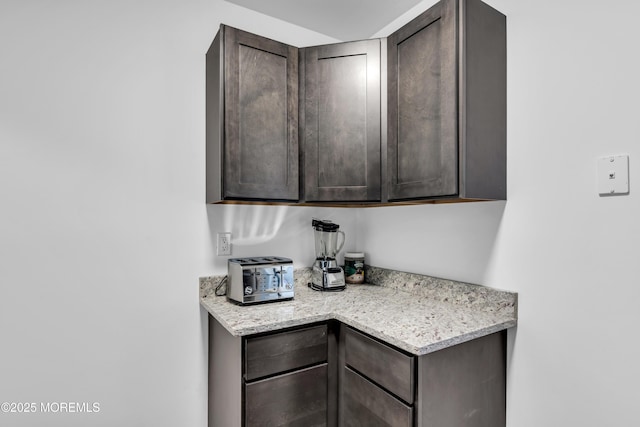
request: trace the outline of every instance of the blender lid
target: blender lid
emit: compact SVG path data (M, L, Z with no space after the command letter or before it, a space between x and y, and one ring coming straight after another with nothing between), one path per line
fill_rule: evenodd
M339 225L327 220L322 220L312 219L312 225L315 230L326 232L334 232L338 230L339 229Z

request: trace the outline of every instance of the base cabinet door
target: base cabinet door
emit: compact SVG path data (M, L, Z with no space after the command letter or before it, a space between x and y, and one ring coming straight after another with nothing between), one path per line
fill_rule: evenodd
M444 427L449 426L472 427L504 427L506 423L506 330L418 357L418 399L416 405L416 427Z
M327 376L328 370L326 363L321 365L251 383L245 384L245 426L289 426L310 427L327 425L328 401Z
M350 427L413 427L413 408L402 402L346 366L343 370L343 394L341 426Z

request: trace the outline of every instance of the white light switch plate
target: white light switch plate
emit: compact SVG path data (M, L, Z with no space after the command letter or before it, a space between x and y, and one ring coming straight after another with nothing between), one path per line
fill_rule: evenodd
M598 185L598 191L600 195L625 194L629 193L629 155L618 155L616 156L607 156L598 159L597 167Z

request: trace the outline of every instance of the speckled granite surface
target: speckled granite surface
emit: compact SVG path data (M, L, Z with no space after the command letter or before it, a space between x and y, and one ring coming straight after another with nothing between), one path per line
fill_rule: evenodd
M425 354L517 325L517 294L454 281L372 267L368 267L366 274L367 285L348 285L344 292L316 292L307 287L310 277L310 269L296 269L295 274L295 298L290 301L281 301L250 306L242 306L228 302L225 297L214 296L214 288L224 277L208 277L200 279L200 304L233 335L240 336L269 331L330 319L335 319L416 355Z

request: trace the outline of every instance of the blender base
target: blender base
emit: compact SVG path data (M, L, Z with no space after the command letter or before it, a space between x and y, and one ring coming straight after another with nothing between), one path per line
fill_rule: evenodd
M335 260L329 262L325 260L316 260L312 270L312 281L308 286L315 290L326 291L343 291L346 287L343 269L337 266Z

